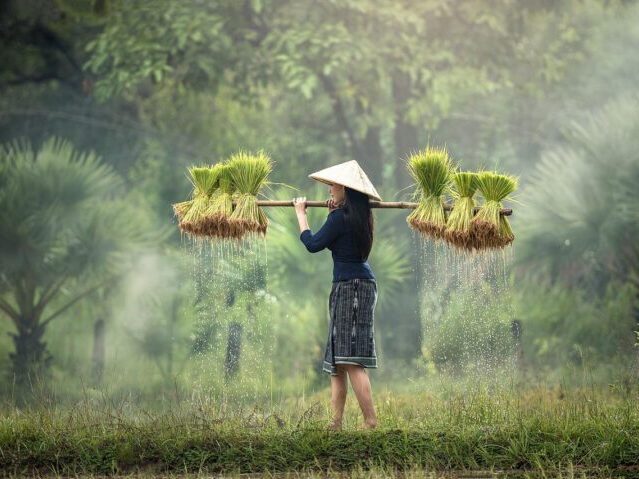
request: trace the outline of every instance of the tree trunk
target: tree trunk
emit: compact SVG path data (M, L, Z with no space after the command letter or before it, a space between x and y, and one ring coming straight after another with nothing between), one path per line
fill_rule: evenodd
M635 337L635 369L634 367L635 375L635 379L639 381L639 302L638 300L634 309L634 315L636 328ZM639 300L639 293L638 295L637 295Z
M513 340L514 346L515 357L516 365L519 371L523 371L523 361L524 357L522 339L522 324L521 320L517 319L513 319L511 322L511 332Z
M396 186L398 190L404 188L412 183L410 176L403 164L403 160L407 159L410 154L419 148L417 127L407 122L406 117L408 102L411 96L411 84L410 79L406 73L396 71L393 75L392 81L395 115L394 140L396 158L402 163L396 167Z
M52 357L46 348L46 344L42 339L45 329L39 322L39 318L21 316L16 322L17 333L9 333L13 340L15 351L9 355L12 363L13 380L18 388L32 384L37 380L42 378L46 373L51 363Z
M239 371L241 350L243 327L240 323L233 322L229 326L226 354L224 368L226 382L227 381L236 376Z
M380 133L380 126L372 126L367 129L366 135L360 148L353 152L360 155L356 158L359 164L369 173L371 181L376 185L381 185L383 179L384 153L381 146Z
M167 352L167 370L170 378L173 378L174 362L174 346L175 328L177 323L179 319L179 309L180 303L178 297L174 296L171 306L171 314L169 326L170 330L170 338L169 348Z
M229 327L225 360L224 366L225 382L236 376L239 371L242 337L243 329L241 324L234 322L229 324ZM231 308L235 303L235 293L232 289L227 292L226 300L225 303L227 308Z
M100 318L95 321L93 331L92 371L92 376L94 384L98 384L101 383L105 364L105 322L103 318Z
M379 125L371 126L367 128L366 136L362 139L359 138L353 126L349 120L347 109L342 100L337 87L333 82L331 78L318 72L318 77L329 97L335 118L338 126L346 136L347 140L347 144L351 152L352 157L367 171L371 179L374 184L380 184L382 179L383 166L384 162L384 154L381 144L380 133L381 129ZM355 114L362 115L369 113L359 102L356 106Z

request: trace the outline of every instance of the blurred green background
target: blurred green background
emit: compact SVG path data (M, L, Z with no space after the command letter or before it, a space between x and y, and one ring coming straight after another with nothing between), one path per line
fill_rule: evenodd
M331 272L330 252L311 255L302 246L293 209L268 209L271 222L266 240L243 249L192 243L179 235L170 205L190 195L186 166L219 162L239 149L265 149L277 163L271 179L299 189L275 185L264 194L271 198L327 199L329 190L306 177L314 170L351 159L358 159L385 200L408 200L413 190L403 162L411 152L430 144L445 145L463 169L493 168L521 177L512 219L516 240L510 251L471 261L420 241L405 225L406 210L375 211L376 235L371 263L380 283L375 332L381 369L372 372L373 384L397 390L424 389L443 380L464 381L501 373L521 384L597 384L637 388L639 311L639 54L639 6L636 1L390 0L235 0L221 1L9 0L0 6L0 325L0 393L5 401L28 400L41 392L60 403L103 391L152 403L165 398L188 397L197 389L212 395L271 400L318 391L329 384L320 367L326 334ZM309 208L311 228L320 227L327 211Z

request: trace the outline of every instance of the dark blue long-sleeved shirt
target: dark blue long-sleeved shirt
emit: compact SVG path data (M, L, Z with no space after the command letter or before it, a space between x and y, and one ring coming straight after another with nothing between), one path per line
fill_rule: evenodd
M311 253L317 252L327 248L332 251L333 265L333 282L357 278L368 279L375 279L373 272L367 261L362 261L362 256L356 242L353 232L345 221L343 208L337 208L329 213L325 223L314 235L309 228L300 233L300 239Z

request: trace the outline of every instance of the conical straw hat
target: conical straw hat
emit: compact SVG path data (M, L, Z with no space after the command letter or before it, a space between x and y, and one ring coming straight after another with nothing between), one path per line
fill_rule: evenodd
M380 201L382 200L372 183L359 165L356 160L352 160L326 168L310 174L309 177L318 181L328 184L339 184L365 194L371 198Z

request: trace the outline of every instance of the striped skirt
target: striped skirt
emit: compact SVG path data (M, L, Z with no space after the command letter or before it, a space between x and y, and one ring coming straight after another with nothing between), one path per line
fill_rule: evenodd
M377 288L376 281L371 279L353 279L334 282L329 297L330 322L323 363L323 371L337 376L336 364L353 364L362 366L366 368L377 368L377 361L374 336L374 311L377 301Z

